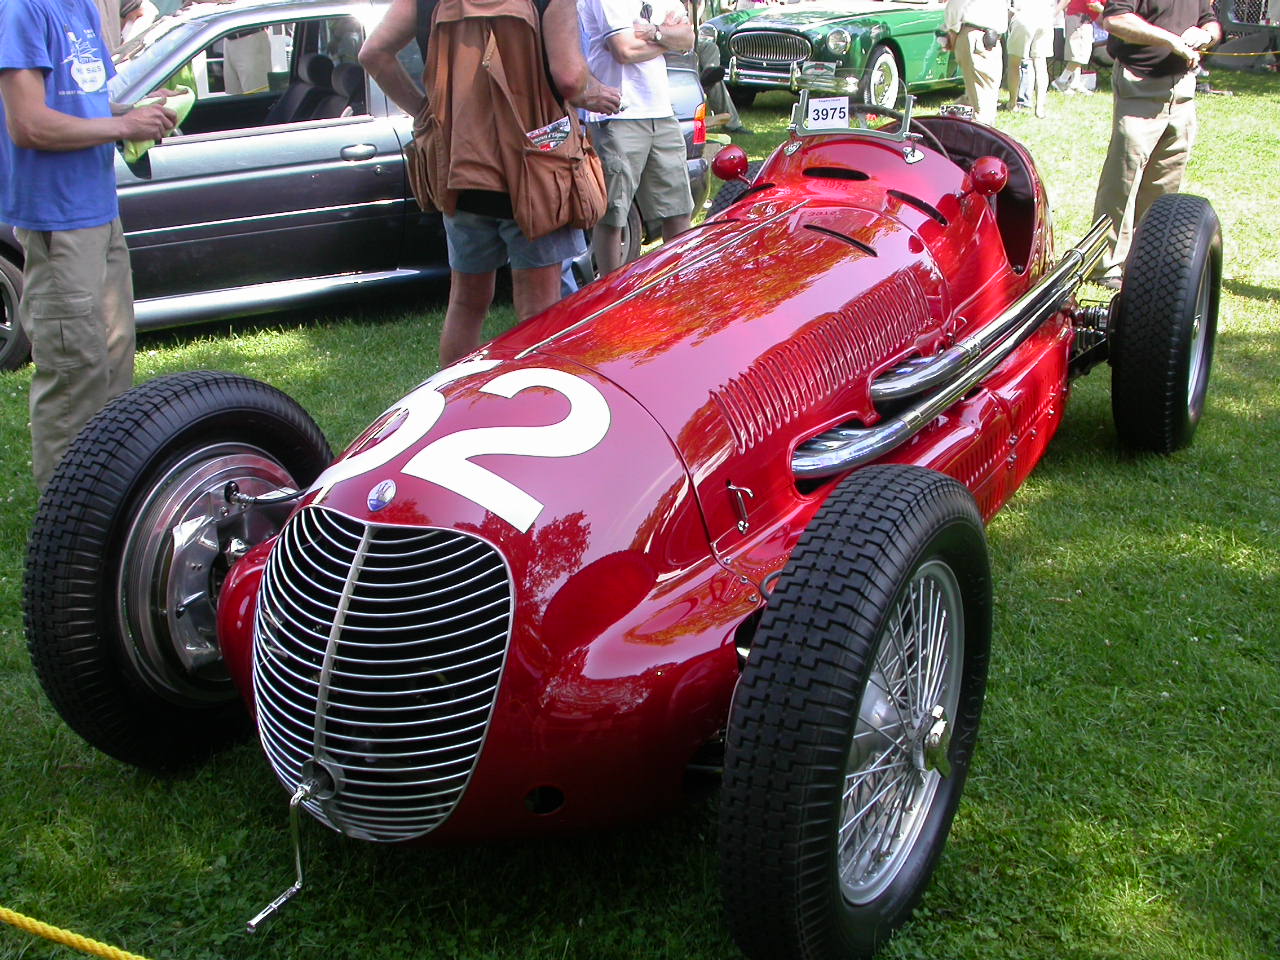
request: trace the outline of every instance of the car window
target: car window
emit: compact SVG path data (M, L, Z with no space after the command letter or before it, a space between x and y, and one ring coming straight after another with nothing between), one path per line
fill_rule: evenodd
M222 34L171 75L165 85L171 88L184 86L196 91L196 104L179 130L182 135L238 130L368 114L366 75L357 60L365 32L357 19L346 16L243 28Z

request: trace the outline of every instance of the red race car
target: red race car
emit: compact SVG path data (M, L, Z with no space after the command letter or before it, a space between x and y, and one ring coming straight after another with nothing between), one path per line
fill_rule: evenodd
M309 415L276 389L236 375L202 372L156 378L113 402L81 434L43 496L30 543L24 599L30 650L44 690L67 722L95 746L125 762L158 769L187 763L255 726L268 760L298 810L355 839L404 844L591 828L644 817L679 801L689 771L723 770L719 839L726 913L735 939L750 956L832 958L871 953L912 911L941 853L975 747L991 643L992 586L983 527L1035 467L1061 422L1073 377L1108 360L1119 439L1131 448L1167 454L1189 442L1201 415L1212 358L1221 272L1220 229L1207 201L1187 195L1160 198L1138 230L1121 293L1109 305L1079 306L1074 291L1101 252L1102 224L1064 253L1055 252L1045 193L1029 155L1004 133L952 116L909 118L873 130L858 103L802 96L789 137L749 183L730 181L724 212L431 377L384 412L336 461ZM715 161L720 174L742 177L746 156L731 147Z

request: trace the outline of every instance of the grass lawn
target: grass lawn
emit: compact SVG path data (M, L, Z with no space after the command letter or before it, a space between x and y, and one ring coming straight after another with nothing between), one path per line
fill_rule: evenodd
M1043 465L989 528L998 600L991 678L978 752L946 853L919 913L883 954L895 958L1052 958L1058 960L1273 958L1280 953L1280 546L1280 274L1279 77L1216 73L1213 83L1235 94L1200 99L1201 135L1185 186L1215 203L1226 237L1224 298L1208 409L1193 447L1166 460L1118 454L1109 410L1109 371L1100 367L1076 385L1064 427ZM162 779L136 772L89 749L53 714L29 666L21 620L21 567L36 495L29 474L26 399L30 372L0 374L0 504L0 905L156 959L305 958L729 958L737 955L717 915L714 796L696 799L674 817L614 834L559 841L413 851L346 840L306 821L307 888L266 930L250 938L243 922L293 880L284 795L255 744L244 744L182 779ZM302 401L339 448L386 404L434 369L442 303L427 299L141 338L138 379L194 368L229 369L270 381ZM1028 143L1047 182L1061 249L1084 233L1110 124L1110 98L1054 95L1048 120L1002 113L998 122ZM755 134L738 139L758 159L783 137L791 97L769 93L743 115ZM0 958L67 958L71 952L0 925Z

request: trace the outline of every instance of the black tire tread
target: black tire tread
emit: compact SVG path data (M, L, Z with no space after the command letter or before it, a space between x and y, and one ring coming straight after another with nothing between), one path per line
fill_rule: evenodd
M0 254L0 271L4 274L3 281L12 287L14 294L14 306L13 315L8 318L11 328L8 338L0 343L0 371L4 372L17 370L24 366L30 358L30 342L19 321L17 308L23 285L23 274L21 269L4 254Z
M121 535L140 481L171 449L170 438L181 435L199 439L203 412L240 418L249 437L254 429L278 430L272 419L306 439L294 455L295 478L309 483L332 458L322 432L300 406L271 386L232 374L198 371L157 378L117 398L90 420L55 471L41 499L29 539L24 578L24 619L30 657L47 696L69 726L98 749L127 763L158 770L182 766L239 737L248 729L240 701L183 708L162 700L131 680L106 635L114 571L108 554Z
M889 608L893 591L877 573L882 569L907 570L914 561L907 548L925 515L945 516L982 531L982 521L972 497L962 485L940 474L913 466L867 467L848 478L832 496L803 535L759 625L747 665L734 696L727 736L719 838L722 890L730 931L749 957L818 960L846 953L848 945L830 942L830 925L818 918L829 877L831 850L826 834L805 826L830 814L840 795L833 778L810 782L813 771L842 771L848 748L848 727L854 721L878 628L876 614ZM891 933L891 928L867 931L862 950L868 954ZM990 574L985 565L978 575L985 582L986 636L990 628ZM955 750L966 765L977 732ZM987 645L973 650L985 679ZM831 642L837 636L849 636L851 643ZM982 682L975 693L980 707ZM977 624L975 639L985 630Z
M1120 441L1127 449L1169 454L1189 443L1196 424L1186 409L1188 335L1183 334L1184 320L1194 308L1205 257L1214 257L1214 284L1220 278L1221 238L1217 216L1206 199L1188 194L1171 194L1157 198L1136 229L1119 296L1116 324L1110 339L1113 417ZM1208 351L1212 350L1218 298L1216 287L1212 294Z

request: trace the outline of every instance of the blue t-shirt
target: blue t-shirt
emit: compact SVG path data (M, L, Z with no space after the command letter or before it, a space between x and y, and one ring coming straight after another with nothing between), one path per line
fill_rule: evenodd
M116 73L101 37L100 17L92 0L0 0L0 69L40 69L45 75L46 104L53 109L76 117L99 118L111 116L107 82ZM110 144L74 151L41 151L16 147L8 133L4 107L0 102L0 219L19 227L42 231L80 229L106 224L119 215L114 170L114 147Z

